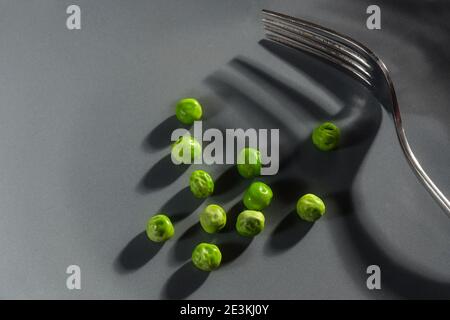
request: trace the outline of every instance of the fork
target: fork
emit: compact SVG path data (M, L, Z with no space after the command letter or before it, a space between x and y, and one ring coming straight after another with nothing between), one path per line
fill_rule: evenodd
M408 142L403 126L399 107L393 83L388 70L383 61L365 46L349 37L338 33L332 30L313 23L276 12L262 9L264 27L268 39L295 49L305 51L311 54L322 58L343 69L370 89L374 89L381 85L387 85L388 100L391 104L394 123L398 139L404 154L410 166L420 181L443 210L450 218L450 202L426 173L415 156Z

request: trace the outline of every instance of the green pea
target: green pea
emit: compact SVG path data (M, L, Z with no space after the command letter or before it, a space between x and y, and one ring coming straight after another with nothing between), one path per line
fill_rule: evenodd
M239 234L243 236L250 237L255 236L264 230L265 218L262 212L250 210L245 210L239 214L237 220L236 225L236 229Z
M319 149L323 151L328 151L337 148L339 144L340 140L340 130L337 126L330 122L325 122L314 129L312 135L312 140L315 146Z
M187 135L182 136L176 141L172 144L171 153L172 161L177 164L181 163L188 164L192 163L196 159L200 158L202 153L202 148L200 143L192 136L187 134Z
M259 151L255 149L251 148L243 148L240 153L237 160L237 167L239 174L245 178L252 178L260 175L261 169L261 156Z
M146 229L146 233L149 239L155 242L163 242L171 238L174 234L174 228L172 223L169 217L163 214L157 214L150 218L147 223Z
M226 212L221 206L213 204L209 204L200 214L200 223L205 232L210 233L215 233L219 231L225 227L226 223Z
M176 106L176 116L178 120L184 124L191 125L195 121L199 121L202 117L202 108L200 104L196 99L192 98L186 98L179 101Z
M220 250L216 245L208 243L200 243L194 248L192 255L192 261L195 266L199 269L205 271L211 271L217 269L220 265L222 257Z
M311 222L315 221L325 214L325 204L320 198L313 194L304 194L298 201L296 207L297 212L301 219Z
M191 173L190 180L190 189L193 194L196 198L205 198L209 196L213 193L214 189L214 182L212 178L206 171L201 170L197 170Z
M252 210L256 210L260 211L269 206L273 197L273 193L271 189L267 184L260 182L253 182L250 186L246 191L243 198L243 202L246 208Z

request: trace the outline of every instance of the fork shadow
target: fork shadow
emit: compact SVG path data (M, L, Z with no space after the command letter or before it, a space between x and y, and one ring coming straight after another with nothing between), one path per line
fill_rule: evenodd
M298 126L312 127L325 120L334 121L342 130L342 141L339 149L331 152L323 152L316 149L312 144L309 136L300 136L294 128L283 125L288 122L273 109L263 105L258 97L250 96L236 80L224 72L214 74L207 79L208 83L216 93L229 102L231 107L239 108L240 112L247 112L253 116L257 115L267 128L280 127L280 166L279 175L285 178L274 182L274 190L281 189L275 192L285 205L273 210L275 216L281 212L287 212L274 228L268 239L264 252L269 256L282 253L298 244L312 228L313 224L301 220L292 209L298 197L307 192L312 192L319 195L340 194L348 192L351 188L355 177L378 131L381 121L381 108L373 99L367 102L371 98L369 90L350 79L342 80L342 75L315 61L311 67L307 59L301 59L289 49L262 41L261 45L286 62L284 54L297 63L298 70L308 75L314 72L318 84L322 84L321 78L327 79L321 89L338 98L338 104L342 106L341 110L333 116L323 109L319 102L307 96L300 88L280 77L266 67L245 57L237 57L231 60L230 66L263 91L290 100L291 104L281 104L291 116L299 113L299 108L309 113L313 117L301 120ZM289 141L288 147L282 144L283 141ZM303 64L307 64L309 69L304 70Z
M314 148L310 141L310 137L299 137L295 128L289 128L283 125L284 121L273 111L261 105L256 98L249 96L237 86L232 78L219 74L209 78L209 82L213 89L226 98L234 97L233 102L239 105L240 110L263 117L268 127L280 127L280 175L289 169L293 171L294 177L299 175L294 172L300 168L309 177L305 183L313 183L318 174L324 179L331 180L335 188L344 189L349 189L359 167L377 132L381 122L381 110L376 106L364 102L364 98L369 98L370 92L361 87L352 95L342 96L348 99L343 101L343 110L337 115L341 118L328 120L334 121L343 129L341 146L338 150L331 152L322 152ZM271 75L271 71L265 70L258 64L253 63L247 58L235 58L230 62L234 65L253 81L266 83L264 90L273 93L267 85L275 84L277 94L285 94L297 101L302 94L301 92L293 94L294 89L289 86L285 87L283 82ZM313 128L321 120L317 119L307 124ZM289 146L283 145L283 140L289 141ZM310 108L320 108L320 106L314 105ZM347 121L341 121L343 117Z
M349 75L336 68L334 64L323 59L318 58L308 53L295 50L291 48L266 39L263 39L258 42L260 46L272 54L296 69L299 72L307 75L314 82L320 85L322 89L324 89L336 96L342 101L349 102L353 100L354 92L369 91L364 85L355 80Z
M381 103L378 108L365 109L361 99L356 99L343 87L347 84L355 90L362 92L367 99L374 99L369 90L363 89L351 81L339 81L338 71L326 72L327 76L323 76L323 72L330 67L325 63L321 63L307 54L300 53L295 50L274 43L266 40L261 40L260 45L279 58L323 85L327 89L338 95L341 99L354 102L350 108L343 109L337 116L339 122L350 117L343 132L347 132L342 152L333 164L326 158L326 154L318 154L298 158L294 156L290 161L296 163L297 168L306 168L305 172L314 173L306 179L318 176L320 184L316 186L317 190L327 181L327 176L335 184L337 179L343 182L330 190L323 190L323 193L331 195L329 201L334 203L339 214L346 216L344 227L351 243L356 251L345 255L355 254L363 261L363 265L371 265L375 260L383 271L383 284L386 289L401 297L412 299L450 298L450 283L442 283L413 271L387 254L370 234L355 211L353 197L351 189L354 177L365 155L377 133L381 120L381 107L388 107ZM339 174L333 174L333 170L338 170ZM312 149L306 153L312 155ZM355 279L359 282L366 279ZM287 168L292 164L288 163ZM348 256L349 260L353 258Z
M328 76L329 72L328 68L324 91L337 95L333 92L338 89L342 106L341 110L334 116L323 108L319 102L301 92L300 88L295 86L286 80L282 80L273 75L273 72L266 70L264 66L244 57L239 56L231 60L230 65L237 70L256 82L262 87L271 89L289 100L294 104L282 104L293 114L299 113L299 106L301 106L302 111L306 111L313 116L316 122L318 123L332 119L338 124L343 134L340 149L358 144L368 139L372 139L378 130L380 123L381 112L375 108L366 108L364 98L368 97L369 91L358 84L351 81L346 82L338 81L339 77L333 78ZM276 51L277 53L284 49L266 40L261 40L260 45L272 52ZM299 62L298 56L287 50L285 54L291 54L290 59L294 60L295 55L297 64ZM322 77L317 76L317 68L314 67L318 83L323 84ZM300 64L302 72L310 75L310 71L303 68L304 64ZM348 94L349 86L359 95ZM336 88L336 83L340 83L341 88ZM288 59L283 54L282 59ZM301 115L299 118L305 121Z
M357 214L355 214L354 204L350 194L346 194L346 201L336 201L339 205L343 204L342 210L351 213L344 228L345 232L348 236L351 243L356 247L356 257L361 260L363 265L366 266L373 264L375 260L383 273L383 288L388 290L400 297L408 299L449 299L450 295L450 283L446 282L441 282L414 271L388 254L384 249L377 244L377 240L366 230L366 227ZM353 273L356 281L360 283L365 283L366 279L358 271ZM355 256L349 256L353 253L344 252L343 255L349 260L354 259Z
M319 103L310 97L304 94L288 83L286 79L282 80L276 78L267 70L261 65L242 56L238 56L231 60L229 64L231 67L248 76L262 88L268 88L272 92L277 91L281 93L281 95L295 102L294 106L285 105L285 107L290 107L290 111L293 115L297 114L299 110L298 106L301 105L302 111L306 111L317 119L322 120L329 119L332 115L324 109Z

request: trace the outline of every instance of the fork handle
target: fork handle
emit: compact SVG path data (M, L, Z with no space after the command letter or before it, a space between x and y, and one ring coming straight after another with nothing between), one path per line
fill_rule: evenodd
M409 144L404 130L402 125L402 121L397 103L394 103L394 110L393 114L396 131L399 141L406 158L416 175L420 181L442 208L450 219L450 202L440 190L426 173L420 164L413 152Z
M437 186L436 186L432 180L426 173L418 160L414 154L408 142L402 123L399 105L393 83L386 66L378 57L371 53L372 56L381 69L388 84L390 94L392 101L393 115L394 123L398 139L404 154L410 166L424 187L426 188L433 198L440 206L448 217L450 218L450 202Z

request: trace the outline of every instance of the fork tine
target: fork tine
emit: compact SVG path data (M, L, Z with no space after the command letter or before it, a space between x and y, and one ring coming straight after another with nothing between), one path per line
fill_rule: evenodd
M263 18L265 28L269 33L265 35L272 40L287 45L296 49L300 49L319 56L336 64L344 68L356 76L370 86L372 77L370 71L372 68L363 57L346 45L330 38L329 32L325 30L327 34L325 37L319 34L318 28L313 25L305 27L303 22L300 24L292 18L288 20L285 16L281 15L279 20L279 14L268 12L264 12L265 15L270 14L269 18Z
M268 10L263 9L262 13L267 19L271 19L281 21L288 23L297 27L301 27L305 30L321 35L327 39L346 47L348 49L358 53L364 64L371 66L367 62L367 60L371 61L373 58L373 53L366 47L354 40L344 35L338 33L333 30L324 27L301 19L300 18L296 18L276 12Z
M266 34L267 38L276 42L286 45L295 49L299 49L321 57L326 60L330 61L343 68L359 78L361 80L368 85L371 86L372 84L369 78L359 71L340 60L319 50L318 50L282 35L274 34Z
M316 51L320 51L325 55L341 61L346 64L352 67L357 69L366 76L369 80L372 76L370 72L363 66L347 55L339 50L335 50L326 45L323 44L304 36L291 30L286 29L277 25L272 25L273 22L265 21L265 29L269 32L289 39L295 42L298 42L306 46L314 48Z
M372 70L371 65L367 63L367 61L356 52L347 46L325 36L320 35L315 32L310 31L301 26L292 25L288 22L275 20L271 19L263 18L263 22L266 29L275 30L284 35L302 39L299 41L305 42L319 50L325 50L334 55L352 64L362 65L364 70Z

